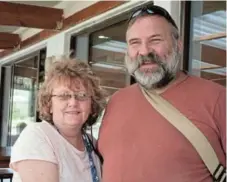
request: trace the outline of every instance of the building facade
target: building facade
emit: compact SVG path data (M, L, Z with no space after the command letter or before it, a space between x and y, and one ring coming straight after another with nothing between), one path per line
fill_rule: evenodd
M50 32L46 30L29 30L21 35L25 46L18 50L14 51L7 55L1 54L0 63L0 81L1 86L0 93L1 101L0 105L1 109L0 119L1 129L1 146L9 146L13 145L20 133L29 123L39 121L36 102L38 90L44 79L45 73L51 63L51 56L69 55L89 63L96 74L101 77L101 85L108 91L110 95L119 89L131 84L134 82L124 69L124 54L126 50L125 31L126 33L127 21L131 12L145 5L153 4L161 6L167 10L176 22L179 28L184 47L184 51L181 68L191 74L211 80L220 84L226 86L226 1L181 1L126 1L122 2L116 1L85 1L78 3L78 1L72 2L61 2L67 18L65 22L68 25L58 32ZM100 122L94 128L94 135L97 137Z

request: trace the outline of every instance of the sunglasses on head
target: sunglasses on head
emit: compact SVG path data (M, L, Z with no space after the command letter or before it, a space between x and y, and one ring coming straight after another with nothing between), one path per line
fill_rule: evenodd
M135 11L136 12L133 12L129 20L129 22L133 19L134 19L142 15L158 15L163 17L169 22L176 28L178 29L176 24L172 18L166 10L158 6L152 5L153 6L145 7L144 7Z

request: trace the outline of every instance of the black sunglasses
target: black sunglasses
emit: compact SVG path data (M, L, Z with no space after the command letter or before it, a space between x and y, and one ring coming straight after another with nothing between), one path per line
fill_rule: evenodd
M178 28L175 22L170 15L166 10L158 6L152 5L153 6L145 7L144 7L133 12L128 22L132 21L131 20L136 18L142 15L146 15L144 14L151 15L159 15L163 17L169 22L176 28L178 29Z

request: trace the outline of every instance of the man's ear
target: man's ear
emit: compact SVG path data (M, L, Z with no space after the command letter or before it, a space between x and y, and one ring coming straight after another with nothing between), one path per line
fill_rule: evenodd
M180 38L177 42L178 50L181 52L183 52L183 44L181 39Z

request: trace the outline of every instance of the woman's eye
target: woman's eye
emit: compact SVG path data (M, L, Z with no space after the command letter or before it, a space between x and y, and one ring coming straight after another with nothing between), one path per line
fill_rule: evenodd
M63 94L62 93L61 98L65 100L66 99L70 99L71 97L71 95L69 94Z
M82 98L87 97L87 94L85 93L78 93L78 96Z

